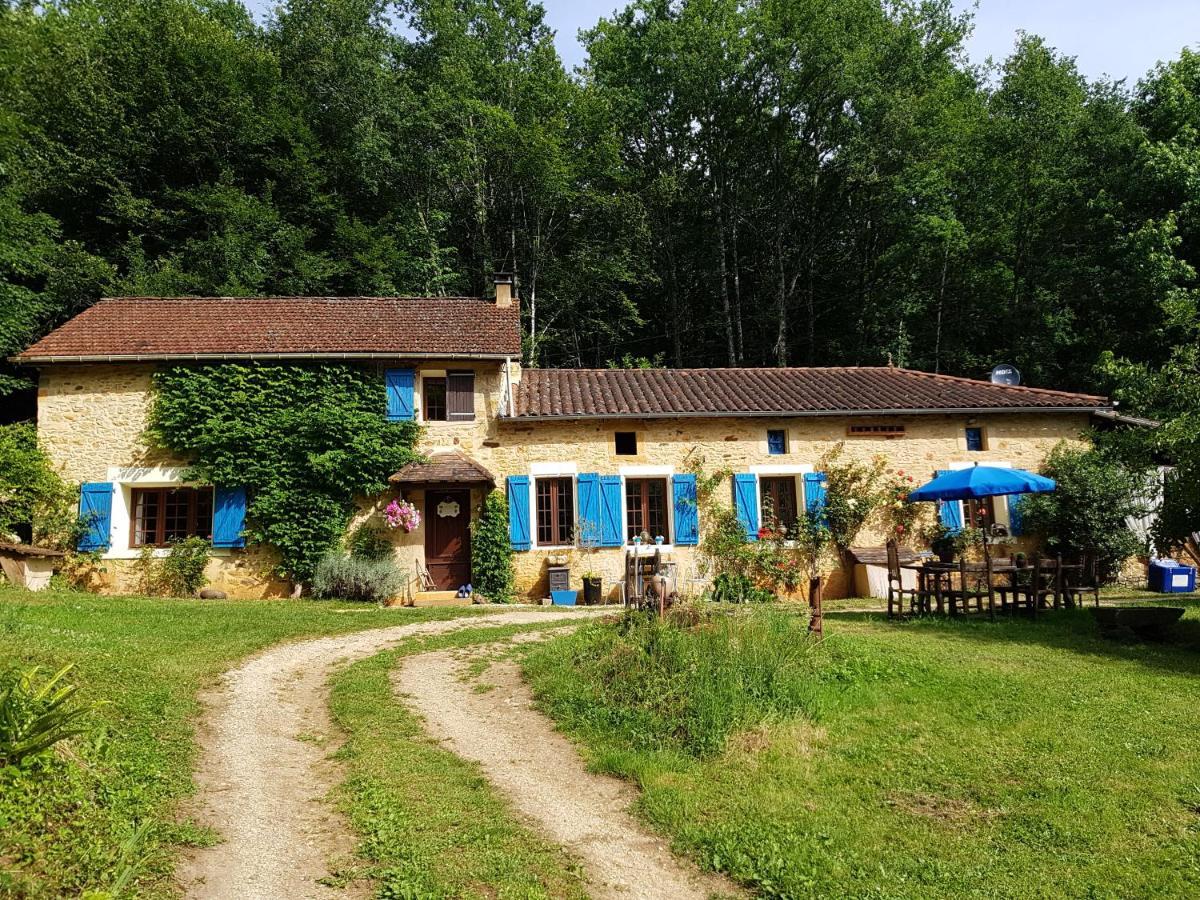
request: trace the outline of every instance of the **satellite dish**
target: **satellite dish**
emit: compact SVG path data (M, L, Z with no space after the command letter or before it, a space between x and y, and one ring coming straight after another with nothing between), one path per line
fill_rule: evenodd
M1014 366L1010 364L998 364L992 369L990 379L992 383L1003 385L1016 386L1020 384L1021 378L1019 370Z

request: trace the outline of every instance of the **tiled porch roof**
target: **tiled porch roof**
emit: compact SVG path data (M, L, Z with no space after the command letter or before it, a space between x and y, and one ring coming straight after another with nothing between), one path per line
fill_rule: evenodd
M411 462L389 478L390 483L397 484L458 483L462 484L495 483L494 475L477 462L458 450L431 453L427 462Z
M519 304L499 308L491 300L457 297L332 297L188 298L127 297L102 299L15 357L13 361L34 364L61 362L294 357L335 358L394 357L502 357L520 355Z
M515 418L636 418L694 416L782 416L911 414L944 412L1093 411L1112 408L1111 402L1102 396L1014 386L892 367L843 367L835 368L756 368L585 370L526 369L514 394Z

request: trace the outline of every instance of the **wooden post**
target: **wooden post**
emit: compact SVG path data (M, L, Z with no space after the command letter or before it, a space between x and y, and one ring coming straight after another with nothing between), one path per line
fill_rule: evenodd
M809 632L819 637L823 636L822 582L820 576L809 579L809 595L810 615Z

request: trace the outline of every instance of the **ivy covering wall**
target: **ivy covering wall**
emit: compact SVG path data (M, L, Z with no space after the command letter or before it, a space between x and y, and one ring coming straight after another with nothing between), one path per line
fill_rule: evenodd
M225 486L245 486L248 496L246 539L272 546L280 553L280 574L301 582L309 582L322 555L343 539L358 495L374 495L387 488L387 478L418 455L412 450L420 430L413 422L390 422L385 419L386 399L382 372L349 365L223 365L169 367L157 372L147 435L152 442L187 457L192 462L189 478Z

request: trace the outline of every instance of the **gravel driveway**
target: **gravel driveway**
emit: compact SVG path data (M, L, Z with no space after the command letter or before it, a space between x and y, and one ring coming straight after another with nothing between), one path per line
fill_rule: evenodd
M464 670L477 655L493 651L495 646L482 645L461 650L429 653L405 658L392 678L399 694L426 720L428 731L454 753L479 764L485 777L507 798L513 807L537 829L580 859L589 877L589 893L600 900L612 898L647 900L683 900L738 894L731 882L703 873L672 854L663 839L651 833L628 812L638 795L634 788L622 780L589 772L571 743L532 704L531 694L512 660L493 661L479 680L489 688L479 691Z
M338 666L389 648L412 636L439 634L465 628L536 623L586 617L590 611L540 611L527 608L447 621L418 623L284 644L260 653L224 676L219 686L202 698L208 708L199 726L200 755L196 777L199 792L190 813L201 824L214 828L224 841L214 847L193 851L181 862L176 874L185 896L210 900L272 900L362 896L367 885L333 889L320 884L339 860L353 857L354 840L344 821L327 802L327 793L341 778L322 739L330 734L327 700L327 679Z

